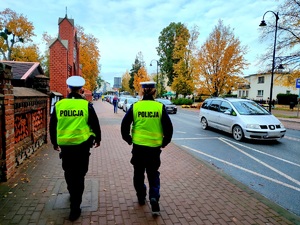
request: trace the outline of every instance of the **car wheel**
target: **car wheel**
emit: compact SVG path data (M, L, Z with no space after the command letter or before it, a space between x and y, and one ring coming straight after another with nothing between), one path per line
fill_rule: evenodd
M208 123L206 118L204 117L201 118L202 129L205 130L208 128Z
M236 141L240 141L242 140L244 136L242 128L238 125L235 125L233 128L232 133L233 137Z

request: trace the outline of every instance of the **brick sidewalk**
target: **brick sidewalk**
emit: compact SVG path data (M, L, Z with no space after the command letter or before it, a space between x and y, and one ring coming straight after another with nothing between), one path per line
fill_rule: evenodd
M113 114L113 106L106 102L96 101L94 105L100 120L103 139L99 148L91 150L90 167L86 179L86 187L82 207L82 216L74 224L99 224L103 225L114 224L142 225L147 224L236 224L246 225L255 224L300 224L300 219L287 211L270 202L241 184L235 181L203 162L196 159L185 151L172 143L163 150L161 158L162 164L160 169L161 175L161 217L152 218L149 201L143 206L139 207L132 182L133 170L130 163L131 147L121 139L120 126L124 113ZM72 224L68 219L69 210L68 195L58 154L49 143L20 166L16 175L6 183L0 183L0 225L13 224Z

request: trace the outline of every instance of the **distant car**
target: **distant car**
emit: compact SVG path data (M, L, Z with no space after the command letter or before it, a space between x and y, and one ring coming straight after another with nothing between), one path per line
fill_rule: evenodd
M122 109L123 107L124 99L125 101L126 97L122 96L120 98L119 96L118 108Z
M118 107L121 109L123 109L123 105L126 98L135 98L133 96L129 95L123 95L119 97Z
M177 112L177 106L173 104L170 100L161 98L156 99L154 100L160 102L164 104L166 109L168 113L176 114Z
M263 107L251 100L232 98L211 98L205 100L200 108L199 117L202 128L206 129L209 127L215 128L232 134L234 139L238 141L242 140L243 138L265 140L277 140L282 138L285 136L286 130L279 120Z
M128 97L124 100L123 107L123 111L126 112L127 112L130 107L133 103L137 102L138 100L137 98L129 97Z

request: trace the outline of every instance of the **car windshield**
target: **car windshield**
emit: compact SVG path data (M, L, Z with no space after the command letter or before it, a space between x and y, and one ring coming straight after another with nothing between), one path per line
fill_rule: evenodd
M157 101L162 103L166 105L174 104L169 100L167 99L156 99Z
M232 102L232 103L238 112L239 114L244 115L269 115L270 113L265 109L261 106L256 103L257 102L249 101L239 101L237 102Z

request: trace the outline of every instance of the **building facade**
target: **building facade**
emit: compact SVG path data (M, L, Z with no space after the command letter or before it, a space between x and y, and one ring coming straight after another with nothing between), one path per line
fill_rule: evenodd
M74 25L74 19L69 19L67 15L63 18L59 18L58 23L59 28L58 37L52 40L49 47L50 53L49 65L50 83L50 92L57 92L61 93L65 98L68 94L66 82L67 78L73 75L81 75L81 70L79 62L79 40L77 37L77 31Z
M271 79L271 75L270 73L267 73L263 74L254 74L243 77L247 80L248 84L241 84L236 92L238 98L246 98L258 101L263 100L263 101L267 101L270 96ZM296 85L293 87L289 87L281 86L277 84L274 82L279 75L278 74L274 74L273 81L273 85L272 98L276 100L276 96L281 93L284 94L298 94L298 89L297 91Z

